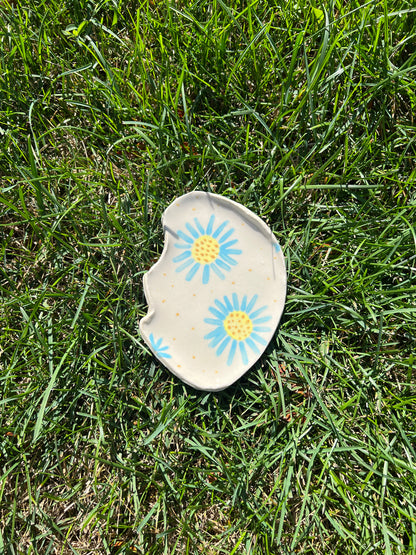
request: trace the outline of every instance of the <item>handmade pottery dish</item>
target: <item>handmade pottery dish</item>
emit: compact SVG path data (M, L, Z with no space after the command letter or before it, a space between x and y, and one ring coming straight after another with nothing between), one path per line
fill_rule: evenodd
M165 211L162 218L165 237L165 244L160 260L143 276L144 289L149 308L147 315L139 322L142 337L156 357L174 374L195 388L210 391L219 391L229 386L244 374L261 356L274 334L283 311L286 294L286 275L284 259L281 249L269 227L258 217L245 207L222 196L203 192L192 192L176 199Z

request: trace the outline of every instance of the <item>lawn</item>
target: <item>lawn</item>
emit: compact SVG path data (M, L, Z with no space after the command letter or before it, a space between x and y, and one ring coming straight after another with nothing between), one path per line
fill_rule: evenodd
M0 555L170 554L383 554L416 553L416 120L416 10L411 0L330 2L258 0L246 1L2 0L0 10ZM288 273L287 301L280 325L262 358L239 381L220 393L200 392L184 384L154 358L141 338L137 322L148 312L141 279L163 252L162 213L175 197L194 190L211 191L245 205L270 226L283 249Z

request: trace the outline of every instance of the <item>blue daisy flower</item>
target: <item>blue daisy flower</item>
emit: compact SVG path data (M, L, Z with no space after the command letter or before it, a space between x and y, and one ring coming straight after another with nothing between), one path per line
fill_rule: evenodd
M149 337L152 349L157 357L162 358L169 359L173 357L167 352L169 350L169 346L162 346L163 340L163 338L158 338L160 339L156 340L155 339L152 332Z
M187 234L181 231L176 232L182 242L174 244L176 248L183 250L181 254L173 258L173 262L179 264L175 272L180 272L187 270L185 277L186 281L191 281L201 267L202 269L202 283L206 285L209 281L211 269L220 279L225 279L224 271L228 271L237 263L234 257L241 254L241 250L233 247L239 241L236 239L229 240L234 232L233 228L225 230L229 222L225 221L221 223L214 229L214 224L215 216L212 214L206 227L201 224L198 218L194 218L194 224L186 223Z
M216 304L208 309L215 318L205 318L203 322L215 326L214 330L203 337L210 341L209 346L216 349L217 356L221 356L229 347L227 362L227 366L231 365L236 354L239 349L243 364L248 364L247 346L256 354L259 355L260 351L257 344L264 346L268 343L260 334L272 331L272 328L262 325L271 320L271 316L263 314L267 307L266 305L259 308L255 307L259 295L254 295L249 302L246 295L245 295L240 302L236 293L232 293L231 299L226 296L223 297L223 302L217 299L213 302Z

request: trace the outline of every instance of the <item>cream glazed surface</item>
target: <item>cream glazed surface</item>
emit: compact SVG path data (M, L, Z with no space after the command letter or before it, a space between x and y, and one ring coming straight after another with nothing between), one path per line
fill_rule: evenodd
M188 384L198 389L210 391L219 391L229 386L244 374L261 356L275 332L283 311L286 295L286 273L283 253L271 230L259 217L243 206L222 196L204 192L192 192L176 199L165 211L162 218L165 243L161 258L144 276L143 281L146 298L149 306L147 315L140 322L141 335L152 352L171 372Z

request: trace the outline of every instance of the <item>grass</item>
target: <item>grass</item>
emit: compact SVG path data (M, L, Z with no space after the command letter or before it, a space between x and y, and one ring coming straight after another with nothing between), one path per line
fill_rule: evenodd
M0 269L0 552L4 554L145 554L416 553L416 389L415 385L416 201L416 12L411 1L330 2L325 6L303 1L171 1L4 0L0 5L0 234L2 263ZM146 350L138 332L138 320L147 312L141 278L164 248L160 217L174 197L195 189L215 191L249 207L270 225L283 246L289 278L287 302L280 328L260 361L237 383L217 395L195 391L171 375Z

